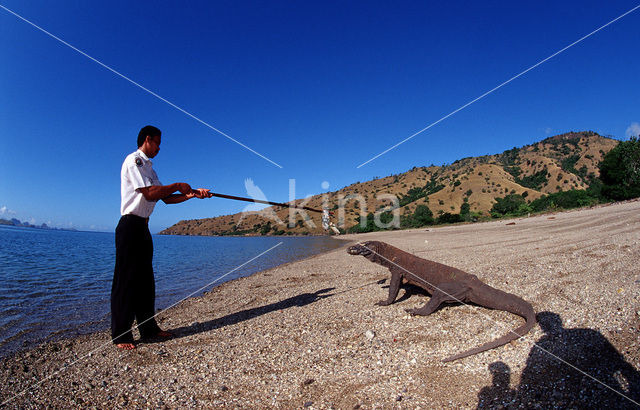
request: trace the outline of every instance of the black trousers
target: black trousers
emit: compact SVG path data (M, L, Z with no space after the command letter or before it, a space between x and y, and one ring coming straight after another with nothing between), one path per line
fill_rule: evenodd
M149 338L155 336L160 330L154 318L155 302L155 284L152 264L153 254L153 244L146 219L132 215L122 216L116 229L115 241L116 247L116 258L111 297L111 321L112 339L115 344L133 342L132 326L135 318L142 338Z

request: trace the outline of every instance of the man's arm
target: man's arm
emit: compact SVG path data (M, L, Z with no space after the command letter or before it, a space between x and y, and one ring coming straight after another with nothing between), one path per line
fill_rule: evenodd
M198 188L200 189L192 190L186 194L173 194L161 199L167 204L175 204L180 203L195 197L200 199L213 197L209 189Z
M177 204L183 202L192 198L196 196L194 192L190 192L192 193L184 194L173 194L168 196L164 198L162 198L162 201L166 204Z
M164 186L152 186L138 189L148 201L156 201L160 199L167 204L175 204L180 203L195 197L202 199L203 198L211 198L210 190L201 188L196 190L191 189L188 183L176 183ZM172 194L176 191L180 191L180 194Z
M156 201L172 196L173 192L179 191L183 195L191 194L192 190L189 184L185 183L176 183L168 185L160 185L138 188L138 191L142 193L145 198L149 201ZM186 200L191 198L186 198L182 200Z

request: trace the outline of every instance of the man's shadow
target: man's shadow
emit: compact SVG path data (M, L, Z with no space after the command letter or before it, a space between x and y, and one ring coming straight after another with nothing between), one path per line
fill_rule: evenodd
M268 313L285 309L296 306L301 307L331 296L333 294L325 294L334 290L336 288L326 288L313 293L304 293L272 304L244 310L215 319L200 323L196 323L189 326L185 326L177 328L171 330L175 338L180 338L217 329L226 326L232 325L261 316Z
M514 401L515 390L510 389L510 384L511 370L504 362L498 361L489 365L489 370L492 374L492 385L482 388L478 394L478 409L484 409L504 408Z
M510 370L506 364L499 362L494 363L489 367L494 375L493 385L482 389L479 394L478 408L530 406L573 408L638 408L640 404L640 372L630 364L600 332L588 328L567 329L563 327L560 316L552 312L540 312L537 317L539 323L545 334L531 350L519 384L514 390L509 389Z

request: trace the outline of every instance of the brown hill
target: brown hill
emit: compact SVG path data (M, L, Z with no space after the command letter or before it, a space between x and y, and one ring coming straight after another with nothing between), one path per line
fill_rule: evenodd
M606 153L617 145L617 140L586 131L582 132L572 132L551 137L534 144L508 150L500 154L462 159L445 166L415 167L404 173L352 184L339 190L294 202L315 208L321 208L325 205L334 212L332 221L342 228L347 229L357 224L357 217L371 213L379 214L395 205L403 216L413 212L419 204L427 205L436 216L445 212L458 213L465 200L469 203L471 212L486 216L497 198L513 193L525 196L529 202L546 194L574 189L586 189L591 178L598 177L598 164ZM161 232L161 234L194 235L237 235L326 234L321 225L320 214L312 212L294 214L290 222L290 209L281 207L270 207L258 212L241 213L204 219L182 221Z

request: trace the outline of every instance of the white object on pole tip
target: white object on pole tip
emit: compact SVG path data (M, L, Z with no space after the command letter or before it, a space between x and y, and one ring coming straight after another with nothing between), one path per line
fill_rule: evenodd
M328 230L329 228L329 213L328 209L323 209L322 216L322 226L324 230Z

